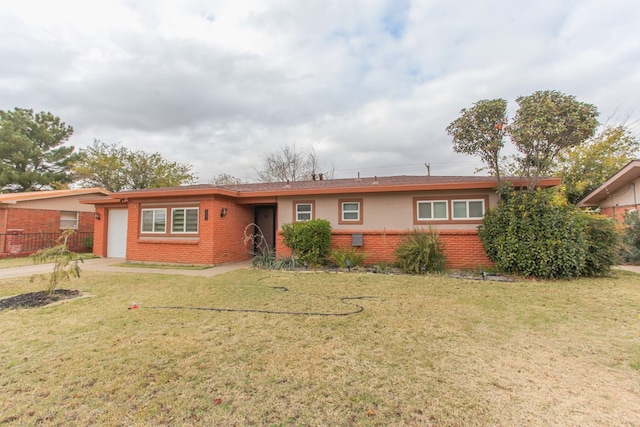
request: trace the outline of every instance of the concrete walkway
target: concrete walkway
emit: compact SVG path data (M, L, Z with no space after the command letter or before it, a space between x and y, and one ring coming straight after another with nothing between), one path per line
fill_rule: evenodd
M636 273L640 273L640 266L634 265L620 265L613 268L618 269L619 269Z
M125 259L115 258L94 258L92 259L85 259L80 265L80 269L86 271L97 271L117 273L156 274L183 275L192 276L209 277L240 269L251 268L252 264L251 261L224 264L201 270L173 269L121 267L116 265L124 263ZM53 269L53 264L35 264L33 265L0 269L0 279L37 275L50 273Z

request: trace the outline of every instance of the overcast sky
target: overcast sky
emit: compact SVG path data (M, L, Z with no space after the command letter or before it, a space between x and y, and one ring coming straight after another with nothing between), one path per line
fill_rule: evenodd
M335 167L335 177L424 174L428 162L434 175L473 175L480 163L472 157L454 153L445 128L466 107L481 99L506 98L512 115L517 108L515 98L539 90L556 89L598 106L601 122L609 119L635 121L640 117L640 3L636 0L488 0L484 1L322 0L200 0L18 1L0 0L0 109L26 108L51 112L76 129L69 143L81 149L96 140L161 154L170 160L191 164L203 183L223 172L244 179L252 179L265 154L294 143L299 147L313 146L324 168Z

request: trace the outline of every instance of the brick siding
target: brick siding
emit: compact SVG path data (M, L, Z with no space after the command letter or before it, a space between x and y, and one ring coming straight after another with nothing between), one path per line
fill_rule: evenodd
M2 232L6 232L7 229L18 229L23 230L23 233L52 233L61 231L60 224L60 211L54 210L12 208L6 213L7 219ZM77 232L92 232L94 228L94 212L79 212ZM5 216L5 211L1 213Z
M243 244L243 232L246 226L254 222L254 206L237 205L229 200L221 199L201 200L199 208L199 232L197 236L189 237L176 237L170 236L158 238L140 236L140 203L129 201L128 208L128 215L127 260L133 261L213 265L231 262L237 262L251 259L252 255L246 250ZM106 256L106 243L107 225L101 227L96 227L94 238L94 254L101 256ZM221 211L223 207L227 209L226 215L221 218ZM98 212L104 217L102 212L103 208L98 208ZM208 219L204 220L206 210Z
M492 266L492 262L487 257L476 230L443 230L438 232L441 240L444 244L447 259L446 268L451 269L469 269ZM394 252L400 243L407 231L367 231L363 232L357 231L333 231L332 232L332 249L343 247L352 247L352 233L363 233L363 246L359 249L366 254L365 264L375 264L381 262L392 262L396 260ZM282 234L278 233L276 239L276 251L279 256L289 256L292 252L282 243L283 239Z

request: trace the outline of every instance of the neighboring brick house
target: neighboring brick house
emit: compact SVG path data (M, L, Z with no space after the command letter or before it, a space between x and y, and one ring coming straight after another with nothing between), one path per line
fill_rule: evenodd
M430 227L438 232L445 245L448 268L473 268L490 264L477 235L477 229L485 212L497 202L495 177L435 176L394 176L230 185L196 185L115 193L108 197L84 202L94 204L101 219L95 223L94 255L123 258L134 261L216 264L251 259L250 249L243 244L244 235L253 231L251 224L257 224L278 255L290 253L282 242L281 228L284 223L322 218L331 222L333 247L357 245L367 256L366 263L394 261L394 251L400 240L410 229ZM559 185L560 179L543 179L538 185L544 187ZM519 180L506 178L516 185L520 185Z
M617 172L604 183L586 196L578 203L578 207L584 207L597 208L602 215L608 216L622 222L626 212L631 211L637 211L640 200L640 160L633 160Z
M42 236L47 235L49 239L66 229L73 229L80 233L92 233L94 226L94 206L80 203L82 199L93 198L110 195L109 192L100 188L89 188L87 189L59 190L0 194L0 256L16 255L32 251L39 248L35 242L43 239L28 239L34 244L16 243L25 241L31 235L38 234Z

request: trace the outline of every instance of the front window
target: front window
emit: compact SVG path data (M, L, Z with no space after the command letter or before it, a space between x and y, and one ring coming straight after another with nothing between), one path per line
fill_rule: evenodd
M199 213L198 208L174 208L172 211L172 233L198 233L198 221Z
M417 220L444 220L448 219L447 205L447 201L417 201Z
M166 209L142 209L142 233L166 233Z
M453 214L453 219L482 219L484 215L484 200L457 200L452 202Z
M341 203L341 220L348 222L356 222L360 221L360 210L361 206L360 202L356 201L347 201Z
M78 229L78 212L72 211L60 211L60 229Z
M311 203L298 203L295 205L296 211L296 221L308 221L313 219L312 216L312 211L313 211Z

